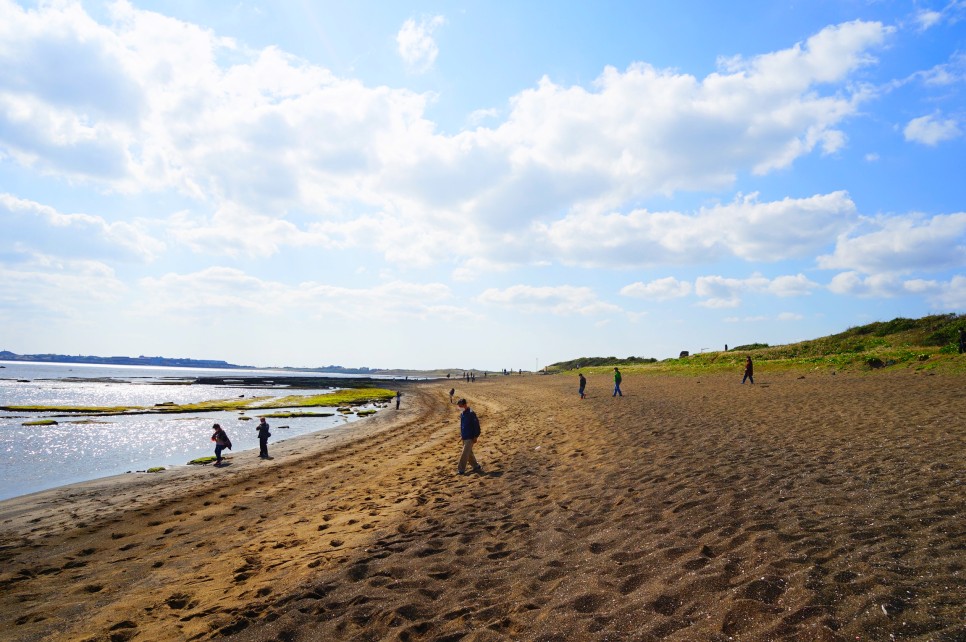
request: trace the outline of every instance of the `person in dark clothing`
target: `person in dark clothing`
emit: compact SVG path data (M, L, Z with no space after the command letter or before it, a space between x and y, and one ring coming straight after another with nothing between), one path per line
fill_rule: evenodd
M216 460L214 466L222 466L222 451L226 448L230 450L232 447L231 442L226 432L221 428L219 424L215 423L213 427L214 432L211 438L211 441L215 442L215 454Z
M271 435L268 424L265 418L261 416L260 422L256 427L260 450L260 458L269 459L268 449L267 447L268 439Z
M396 396L396 409L398 410L400 407L400 403L402 394L401 391L397 391Z
M581 399L585 398L586 379L582 373L578 373L579 381L579 389L578 391Z
M966 353L966 328L959 328L958 351L960 355Z
M454 400L453 398L455 393L455 388L451 388L450 392L449 390L450 403L452 404Z
M753 365L752 360L750 356L747 356L744 371L744 375L741 383L744 384L746 380L749 380L751 384L754 384L753 377Z
M473 472L482 473L483 471L473 452L473 448L481 433L480 423L476 414L469 406L465 399L460 399L456 405L461 409L460 422L460 434L463 447L458 464L458 474L464 475L468 464L472 466Z

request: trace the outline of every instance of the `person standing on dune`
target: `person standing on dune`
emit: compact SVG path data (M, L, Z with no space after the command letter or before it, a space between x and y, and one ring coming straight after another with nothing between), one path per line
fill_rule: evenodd
M585 396L586 379L582 373L578 373L579 381L579 388L578 392L581 399L584 399L586 395Z
M619 396L623 396L620 386L622 381L622 376L618 368L614 366L614 388L613 397Z

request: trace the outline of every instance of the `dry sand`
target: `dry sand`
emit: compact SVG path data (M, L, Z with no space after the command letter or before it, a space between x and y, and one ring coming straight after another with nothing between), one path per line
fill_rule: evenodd
M406 392L403 411L389 410L341 431L273 444L274 461L260 462L253 452L234 454L232 466L127 476L0 502L0 639L187 640L229 637L240 640L966 640L966 543L964 501L966 378L912 373L776 374L760 371L757 385L739 385L740 375L687 377L626 376L624 398L611 398L609 377L589 376L588 399L578 399L575 376L490 378L456 386L478 411L485 431L477 449L486 474L455 476L459 451L457 411L447 398L451 382L414 384Z

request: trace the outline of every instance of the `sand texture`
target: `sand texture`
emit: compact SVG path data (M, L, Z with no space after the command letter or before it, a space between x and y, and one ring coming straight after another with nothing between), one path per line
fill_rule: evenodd
M503 376L455 386L480 414L484 433L476 449L486 474L455 475L459 451L457 411L447 396L453 382L410 384L400 411L388 410L343 430L272 444L274 461L259 461L255 452L234 454L231 466L119 477L0 503L0 639L9 640L572 640L756 641L966 640L966 492L966 378L908 372L772 374L760 369L753 387L736 376L625 376L623 398L613 399L609 376L590 376L587 400L578 399L576 376Z

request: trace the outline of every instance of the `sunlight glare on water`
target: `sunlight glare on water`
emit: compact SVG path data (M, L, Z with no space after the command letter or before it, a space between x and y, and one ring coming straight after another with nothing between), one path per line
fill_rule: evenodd
M233 454L257 447L256 420L242 421L238 412L227 411L165 415L65 416L61 413L20 413L0 411L0 500L69 483L158 466L182 465L192 459L213 454L213 445L210 440L212 423L220 423L233 441ZM185 404L216 399L234 399L240 397L301 395L318 394L324 390L295 390L284 388L225 387L205 385L151 384L160 378L155 372L140 382L68 381L56 378L77 376L77 369L48 365L25 367L7 362L0 376L0 405L119 406L152 406L163 403ZM288 438L334 427L356 419L354 415L346 417L332 408L310 408L316 412L332 412L332 417L271 419L272 443ZM57 421L57 425L23 426L23 422L48 417ZM113 369L108 376L97 370L83 371L89 377L120 376ZM129 377L145 374L139 368L119 372ZM248 411L247 416L258 417L257 411Z

